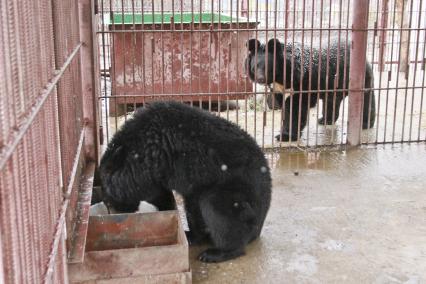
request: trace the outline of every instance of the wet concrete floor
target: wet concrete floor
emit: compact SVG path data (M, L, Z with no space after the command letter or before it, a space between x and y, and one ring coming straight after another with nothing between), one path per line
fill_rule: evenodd
M273 177L273 197L271 207L260 239L248 246L246 255L234 260L218 264L206 264L195 259L202 247L192 247L190 252L194 283L411 283L426 283L426 144L421 144L380 146L373 149L360 149L330 152L286 152L270 155Z

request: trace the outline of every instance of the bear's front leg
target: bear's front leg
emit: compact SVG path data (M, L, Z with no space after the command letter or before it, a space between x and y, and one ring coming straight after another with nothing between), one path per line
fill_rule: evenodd
M301 135L301 133L305 127L307 122L307 115L309 107L308 103L308 95L295 94L286 98L285 103L284 116L282 129L281 134L276 136L277 141L282 141L297 141Z

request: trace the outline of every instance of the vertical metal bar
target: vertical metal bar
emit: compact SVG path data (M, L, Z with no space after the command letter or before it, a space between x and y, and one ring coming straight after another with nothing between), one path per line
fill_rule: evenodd
M155 40L156 32L155 34L156 26L155 19L155 15L154 13L155 9L154 2L156 1L151 1L151 5L152 23L152 27L151 46L151 54L152 52L151 61L151 86L152 92L150 93L154 94L156 93L155 86L155 82L154 78L155 74L155 69L156 65L154 63L154 57L158 57L155 55L154 56L155 50Z
M257 114L256 108L257 110L257 84L255 84L254 87L254 124L254 129L253 136L256 140L256 126L257 122L256 118ZM256 43L255 47L255 77L255 82L257 82L257 74L258 54L258 46ZM257 23L259 22L259 18L258 14L259 8L259 0L256 0L255 16L256 22ZM258 41L258 31L256 28L255 35L256 42Z
M211 106L212 102L211 93L212 92L211 88L211 84L212 64L212 58L211 60L212 54L212 50L213 32L213 28L214 22L213 24L214 8L214 1L211 1L211 19L209 27L210 28L209 35L209 60L208 67L209 65L208 88L208 92L210 93L209 98L209 104L208 108L211 113ZM202 17L202 14L200 14L200 17Z
M289 4L289 0L285 0L285 10L284 31L284 41L283 68L283 77L284 87L286 87L288 83L287 80L287 47L288 43L287 40L288 26ZM281 111L280 127L281 126L279 137L280 142L282 139L282 131L286 122L284 121L285 117L286 107L285 108L286 102L284 101L286 101L285 97L283 97L283 101ZM292 91L291 96L293 96L294 92L293 93ZM291 97L287 99L291 100ZM290 87L293 88L293 86ZM280 146L281 148L281 143Z
M95 87L94 49L96 42L92 39L97 38L92 29L94 26L92 20L92 16L94 9L94 0L80 0L78 3L80 30L80 39L83 44L82 44L80 52L81 62L81 88L83 103L83 108L84 124L86 128L85 145L85 157L98 163L99 159L99 151L98 147L99 143L97 120L97 109Z
M198 62L199 66L198 71L198 86L197 90L201 93L201 81L202 73L201 62L203 57L202 54L202 39L201 41L202 35L202 31L201 33L202 27L202 10L203 2L202 0L198 0L200 1L199 4L200 5L199 10L199 14L198 33ZM202 99L201 95L199 100L200 108L202 108Z
M117 94L118 93L115 92L111 93L110 101L110 104L113 105L114 109L115 109L114 116L115 128L113 133L117 132L117 109L118 111L117 104ZM113 39L112 37L113 43L113 49L111 53L111 57L112 55L115 59L115 56L119 57L120 55L116 52L120 49L115 50L115 44L116 42L118 46L119 40L119 34L113 34ZM115 6L113 9L112 4L113 1L110 1L110 10L112 14L112 26L114 30L116 27L114 15L115 15ZM123 72L125 73L126 67L125 69L125 64L123 61ZM116 66L114 62L113 69L115 75L116 70L115 69ZM126 82L126 77L124 74L123 78L123 82ZM123 32L122 41L124 45L124 34ZM124 17L122 17L122 21L124 22ZM122 50L124 51L124 47ZM124 57L124 53L123 51L123 55ZM114 40L117 39L116 41Z
M125 3L124 5L124 0L121 0L121 15L122 19L121 23L122 37L122 46L123 66L123 83L125 84L127 83L126 64L126 33L124 32L126 28L125 23L126 18L125 16L124 9ZM115 100L116 106L117 108L117 100ZM116 131L117 129L117 119L116 121ZM116 112L115 117L119 116L118 115ZM110 0L112 1L114 0Z
M408 5L408 0L403 0L398 2L401 6L401 12L400 33L400 50L399 54L400 62L399 71L405 73L406 78L408 77L409 61L409 44L410 40L409 37L410 29L410 25L407 29L407 20L412 20L407 17L409 15L405 15L408 10L407 3Z
M396 90L394 104L393 122L392 133L392 143L396 142L395 141L395 132L396 126L397 120L396 122L397 110L398 102L399 80L401 68L401 62L402 46L401 39L403 30L402 23L404 23L404 7L405 7L404 3L402 3L401 12L400 26L398 30L399 30L399 40L400 38L398 54L399 55L397 64L396 83ZM401 1L403 2L407 0L405 0ZM401 2L397 2L397 3L401 3ZM395 9L396 11L396 6Z
M112 81L115 76L116 72L115 68L116 64L115 49L115 37L118 36L115 33L109 34L109 47L107 50L109 60L110 60L111 69L110 75L111 73L110 82L110 91L108 95L107 92L107 87L105 87L105 97L109 96L110 97L105 99L105 107L109 106L109 109L112 105L111 96L115 94L116 93L112 91L113 89L113 83ZM112 20L111 26L111 30L115 32L114 10L113 12L112 5L112 0L109 0L109 14L110 20ZM110 114L105 111L106 133L107 139L107 143L109 142L110 138L109 134L110 123L109 119L109 115Z
M232 62L232 41L233 33L228 31L224 34L229 35L228 44L228 61L226 65L227 72L226 87L226 94L227 94L229 94L230 90L229 82L230 74L230 69ZM232 4L233 3L231 0L230 5L228 12L229 17L230 15L230 19L229 28L231 29L234 27L233 22L233 13L232 8L233 8ZM228 121L229 119L229 96L227 95L226 100L226 117ZM239 76L235 77L238 78L238 77ZM238 75L238 70L237 73Z
M384 58L386 50L385 46L386 42L386 38L388 31L388 26L387 28L388 20L388 10L389 0L382 0L381 12L380 21L379 29L380 27L379 36L379 57L378 61L379 81L378 87L379 86L377 97L376 125L376 129L375 133L376 141L374 142L379 143L379 135L381 110L382 88L381 89L382 83L382 77L385 66ZM376 21L380 20L379 19L379 1L377 4ZM371 61L374 62L374 56Z
M425 68L426 60L426 30L423 30L424 35L423 48L423 57L421 70L423 70L423 77L422 81L421 86L425 86L426 80L426 72ZM421 126L423 107L423 98L425 87L421 88L421 93L420 97L421 101L420 102L419 110L420 116L419 114L418 131L418 140L422 139L421 138ZM424 139L426 140L426 133ZM422 12L425 13L425 18L426 16L426 12ZM418 16L421 17L421 15Z
M261 128L262 126L261 139L261 146L263 150L265 142L264 139L266 119L266 104L267 88L265 85L263 92L263 98L262 123ZM265 26L266 30L265 31L265 40L266 44L268 42L269 20L268 13L269 3L266 3L265 8ZM269 50L265 50L265 75L266 81L267 83L270 78L268 78L269 72L268 73L269 68L268 63L269 59L268 58L269 54ZM272 81L276 80L272 77ZM275 54L272 56L275 57ZM275 46L274 49L275 51Z
M349 19L350 3L351 5L350 0L348 0L346 8L347 14L346 28L344 55L343 81L342 85L345 90L344 92L347 94L349 93L349 90L347 86L349 86L349 79L347 75L347 71L349 67L348 53L350 52L349 43ZM341 144L344 144L344 137L343 133L345 124L345 107L343 104L342 111L342 121Z
M416 35L416 39L415 44L416 42L415 51L415 61L413 79L411 102L410 123L409 130L409 139L407 140L411 141L412 139L412 131L414 112L415 90L418 61L419 48L421 21L422 5L423 1L420 1L418 9L418 19ZM413 7L413 2L410 6ZM413 12L413 8L411 10L411 12ZM420 109L420 114L421 112L421 107ZM420 125L422 123L419 123L419 127Z
M136 32L133 32L131 34L132 62L132 85L134 90L136 88L135 71L135 62L136 52L135 53L136 46L135 48L136 42ZM137 0L131 0L131 4L132 14L131 12L132 18L132 25L133 31L136 29L135 22L135 1ZM126 110L127 108L127 99L126 101ZM127 111L125 111L125 115L127 116Z
M101 40L102 50L101 52L102 56L102 63L103 71L101 68L101 74L103 74L103 96L107 97L107 76L106 51L105 44L106 46L105 35L106 37L105 30L105 25L104 6L104 2L105 1L101 0L100 22L101 28L100 26L102 32L100 36L101 36ZM103 126L103 116L105 112L105 123L108 127L108 99L100 98L100 103L104 102L104 110L101 106L100 119L99 123L102 128ZM101 85L100 90L100 94L102 94L102 76L100 82ZM96 24L95 28L95 32L100 28ZM99 40L95 36L96 44L99 44ZM109 70L110 79L114 76ZM108 138L108 128L107 126L106 132ZM103 132L98 135L103 136ZM108 56L110 65L111 60ZM110 48L110 46L107 47Z
M145 18L144 1L142 0L140 1L141 9L141 16L142 14L141 21L141 31L140 35L141 39L141 46L142 52L141 61L142 67L141 65L142 71L142 83L143 81L142 88L143 92L142 90L143 95L148 93L146 89L146 70L145 65L147 61L146 62L145 49L145 38L146 34L145 29ZM143 98L142 101L143 103Z
M348 130L348 144L351 146L355 146L360 144L360 133L362 117L363 91L365 75L366 57L367 34L366 30L368 26L368 8L369 0L359 0L353 2L353 7L352 42L353 40L350 65L349 92L349 107Z
M291 62L291 68L290 72L291 76L291 86L294 91L294 94L299 94L299 96L302 96L302 92L301 94L298 89L296 92L296 87L294 82L295 72L295 57L295 42L296 14L296 10L297 2L293 2L293 13L292 26L293 30L292 35L292 41ZM289 124L289 141L290 145L292 143L293 121L293 115L294 95L290 96L290 103ZM297 133L298 137L299 133ZM300 117L300 112L299 115Z
M252 82L246 79L245 82L245 92L246 94L244 98L244 107L245 111L244 122L244 130L247 131L248 119L247 121L248 103L247 84L248 83L252 85L253 86ZM248 2L242 2L247 4L247 15L246 28L249 28L249 19L250 13L249 15L250 8L250 4L248 0L246 1ZM247 38L246 43L249 41L250 37L250 32L247 32ZM256 23L256 30L257 28L257 21ZM243 0L241 1L245 1L247 0ZM256 53L256 48L255 51Z
M323 21L324 5L323 0L321 0L320 11L320 24L319 39L318 60L318 79L316 89L317 92L316 105L317 114L316 119L316 128L315 147L319 146L318 145L318 127L319 111L320 113L319 106L321 90L321 81L322 51L322 31Z
M330 43L331 15L332 5L331 0L330 0L329 5L328 23L327 42L326 64L325 84L324 85L325 89L329 90L329 83L330 63ZM328 126L327 123L327 115L330 110L328 108L329 92L327 91L328 92L323 92L324 96L323 103L323 113L324 127L326 130ZM330 111L334 112L334 108ZM332 140L329 142L332 143ZM324 141L325 145L326 141Z
M161 83L162 81L161 87L161 91L163 95L165 92L165 59L164 54L165 56L164 47L164 38L162 30L164 30L164 1L161 1L160 10L161 8L161 19L160 30L161 52L161 60L162 64L161 69L162 70L161 75ZM170 19L170 25L174 27L174 1L172 1L172 16ZM172 88L173 86L173 76L171 77L172 83ZM172 53L172 59L171 57L172 63L173 61L173 51ZM174 36L174 34L172 30L172 39ZM172 75L173 73L173 63L172 64Z
M336 71L334 83L333 98L333 113L332 111L333 124L335 124L334 119L336 113L336 89L339 88L339 83L341 74L340 73L340 67L341 61L340 63L341 49L341 38L342 16L342 0L339 0L339 12L338 31L338 35L337 52ZM332 139L330 140L334 141L334 131L332 134ZM344 107L344 101L342 105L341 103L338 107L342 106L343 109ZM344 91L341 91L340 95L344 95ZM343 84L342 89L346 88ZM342 131L343 129L343 123L342 125ZM338 112L340 110L338 109L337 109Z
M309 59L309 63L308 70L309 76L308 81L309 79L308 91L309 89L308 96L308 103L307 118L308 116L306 128L307 130L307 146L309 146L310 142L310 114L311 110L310 105L311 105L312 87L312 74L313 54L313 44L314 24L314 23L315 1L316 0L312 0L311 5L312 10L311 13L311 31L310 44Z
M408 25L408 29L409 30L404 32L406 33L408 32L408 38L406 44L406 52L405 56L406 56L404 63L406 66L403 67L405 72L405 79L406 81L404 95L403 117L402 126L401 142L404 142L405 126L406 111L407 101L408 92L409 76L409 58L410 42L411 36L412 20L413 0L411 0L410 3L410 8L409 10L407 6L407 11L410 11L409 21ZM410 124L412 120L412 116L410 116Z
M183 37L184 33L183 31L184 27L183 22L183 0L180 0L180 19L181 23L180 26L182 31L180 33L181 51L181 78L180 93L183 94L183 88L184 80L185 80L183 76L184 72L184 50ZM191 97L191 105L192 103L192 95Z
M193 103L192 94L194 93L193 86L193 60L192 62L193 54L193 41L194 21L194 2L195 1L191 0L191 18L189 35L190 43L190 56L189 60L190 60L189 64L190 68L190 86L191 102L191 106ZM202 103L200 101L200 107L202 107Z
M390 65L390 69L388 73L386 96L385 118L384 133L384 142L386 142L387 122L388 113L389 101L389 88L392 77L392 71L393 67L392 66L393 62L394 46L395 25L396 19L396 6L397 0L395 0L394 2L393 9L393 13L392 32L391 39L392 37L391 44L391 49L390 54L391 52ZM396 96L397 90L395 90L395 98L396 100Z
M384 70L385 65L385 61L386 41L387 34L388 16L389 10L388 12L389 0L382 0L381 20L380 29L381 27L380 35L379 40L380 38L379 55L379 72L383 72Z
M237 0L236 3L236 14L235 12L236 18L236 27L240 27L240 23L239 20L240 16L239 7L239 1ZM239 125L239 98L237 95L236 100L236 124ZM240 40L240 36L239 38L240 32L241 31L237 31L236 33L236 37L237 47ZM240 68L235 68L237 69L236 78L240 78ZM240 62L239 59L239 52L236 52L236 63ZM237 79L236 85L236 89L240 90L240 86ZM231 5L231 17L232 15L232 7ZM246 94L243 95L246 96ZM246 32L249 33L251 32Z
M218 25L217 23L218 29L217 34L216 51L218 54L217 58L218 62L218 71L217 69L218 74L218 78L217 101L218 115L220 118L221 112L221 96L220 92L221 84L221 49L222 44L221 35L222 35L221 30L221 6L222 0L219 0L218 3ZM214 23L214 17L213 15L212 20Z
M371 63L373 74L374 77L374 61L376 48L375 48L377 32L378 13L379 9L379 2L377 2L376 9L376 18L374 24L374 31L372 43L372 48ZM368 105L368 120L366 121L370 122L371 116L372 101L375 99L375 96L369 96ZM372 80L373 84L373 86L371 86L371 92L375 92L374 80ZM378 138L377 134L376 134L374 142L377 143ZM370 137L367 137L367 141L364 143L370 143L369 138ZM377 110L376 116L378 117L379 116L379 112ZM377 123L376 125L376 131L377 129ZM381 76L381 71L380 73L380 78Z
M302 9L302 25L301 30L302 28L301 34L302 32L301 41L301 53L300 64L301 68L300 73L300 80L299 78L300 84L299 89L304 91L303 84L305 72L304 68L305 64L304 62L305 58L305 54L304 50L305 50L304 42L305 30L304 32L305 26L305 0L303 0ZM304 115L302 112L302 97L307 96L309 96L309 92L307 93L300 93L299 100L299 104L298 109L299 113L298 118L298 123L297 136L301 138L301 131L304 129L301 129L301 125L302 115ZM298 146L300 145L300 139L296 139L298 140L296 141ZM309 117L305 117L303 118L309 120ZM309 110L309 105L307 107Z
M273 148L275 142L274 135L275 113L275 102L276 104L275 97L275 92L272 92L270 95L272 99L272 112L271 133L271 144ZM274 7L275 5L274 22L274 39L278 38L277 37L277 20L278 2L279 1L275 0ZM273 68L273 81L275 81L276 75L277 62L276 55L276 50L277 48L275 44L274 47L274 54L273 63L274 61ZM283 101L284 99L285 94L283 92Z

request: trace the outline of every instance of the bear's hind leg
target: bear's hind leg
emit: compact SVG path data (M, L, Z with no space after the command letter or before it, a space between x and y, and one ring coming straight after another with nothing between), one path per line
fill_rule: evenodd
M256 222L257 222L255 213L250 205L244 201L235 201L240 199L232 198L232 194L218 190L209 193L201 199L200 203L202 216L207 228L214 247L206 250L199 255L199 260L206 262L219 262L229 260L245 254L244 249L247 244L258 236L259 232Z
M185 199L185 210L189 228L190 231L186 232L186 234L188 241L191 245L196 245L204 243L208 238L208 233L205 224L203 220L199 202L199 196L191 196L186 198Z
M364 129L368 129L373 127L375 122L376 114L375 101L374 90L370 90L365 92L364 96L363 109L363 123L362 128Z

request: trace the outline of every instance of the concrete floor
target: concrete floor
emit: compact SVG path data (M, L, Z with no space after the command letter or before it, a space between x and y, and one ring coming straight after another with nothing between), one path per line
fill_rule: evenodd
M394 146L388 145L372 149L359 149L342 152L292 153L287 152L270 155L274 183L272 204L260 239L249 246L244 257L218 264L206 264L195 259L202 247L192 247L190 252L194 283L411 283L426 283L426 144L407 144Z

